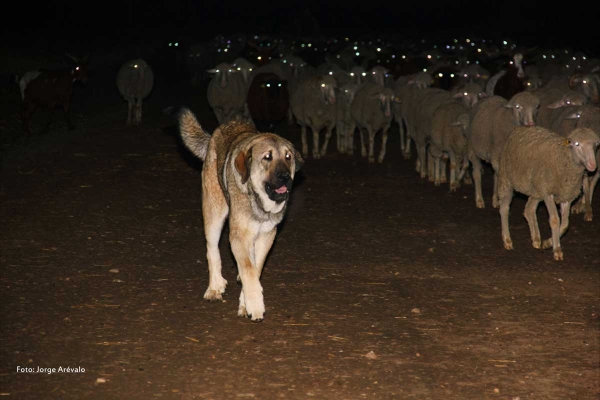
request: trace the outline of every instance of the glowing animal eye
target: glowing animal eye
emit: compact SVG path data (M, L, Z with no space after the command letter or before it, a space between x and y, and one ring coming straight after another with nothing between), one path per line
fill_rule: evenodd
M579 142L575 142L575 146L579 146Z
M362 73L362 76L366 76L366 73Z
M266 160L272 160L272 154L270 153L268 153L264 155L263 159Z
M287 160L291 160L291 155L290 153L286 153L285 157Z
M327 86L323 83L322 82L321 87L325 88Z

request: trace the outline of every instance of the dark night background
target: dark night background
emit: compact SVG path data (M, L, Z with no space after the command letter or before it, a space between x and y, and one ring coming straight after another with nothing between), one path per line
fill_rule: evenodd
M297 35L339 35L388 34L403 35L408 38L439 37L450 35L507 36L518 42L552 48L566 46L594 52L598 36L597 13L592 2L562 2L557 5L539 2L478 1L468 0L443 1L381 2L368 1L328 2L309 1L253 2L209 0L205 1L187 0L161 1L124 0L117 2L89 2L57 1L44 3L34 6L22 1L15 11L5 10L5 46L19 47L39 43L50 45L52 41L66 40L73 46L83 48L129 40L165 39L169 36L182 36L206 41L220 33L257 32Z

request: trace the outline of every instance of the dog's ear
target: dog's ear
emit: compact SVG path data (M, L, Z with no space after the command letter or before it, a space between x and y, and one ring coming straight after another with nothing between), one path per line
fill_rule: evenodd
M304 160L301 155L299 151L294 151L295 163L295 172L297 172L301 167L304 163Z
M235 165L236 169L241 176L242 184L245 184L249 178L250 174L250 168L251 156L252 152L250 148L248 151L241 151L238 155L235 160Z

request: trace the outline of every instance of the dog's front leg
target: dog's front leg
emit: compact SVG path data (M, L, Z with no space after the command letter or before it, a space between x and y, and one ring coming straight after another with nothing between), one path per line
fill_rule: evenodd
M225 198L217 183L207 178L211 172L210 167L214 170L214 176L216 176L216 163L212 162L207 168L210 170L205 174L203 171L203 197L202 206L205 234L207 246L207 256L209 275L209 285L204 295L205 299L211 301L221 301L226 288L227 282L222 275L222 264L219 249L219 242L223 227L229 211ZM208 156L212 158L213 154Z
M232 251L235 257L238 267L239 276L242 283L242 292L240 296L240 303L238 311L238 316L248 316L252 321L257 322L262 321L264 317L265 308L264 304L263 291L260 281L260 271L256 266L256 257L253 240L249 240L248 235L237 233L232 229L230 240Z

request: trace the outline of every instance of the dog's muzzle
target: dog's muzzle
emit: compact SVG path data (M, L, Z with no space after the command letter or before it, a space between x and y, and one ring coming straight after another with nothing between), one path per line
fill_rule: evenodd
M292 184L292 180L290 174L287 172L279 172L277 176L276 182L265 182L265 190L269 198L273 201L280 203L288 199Z

